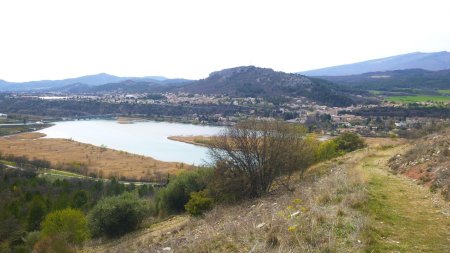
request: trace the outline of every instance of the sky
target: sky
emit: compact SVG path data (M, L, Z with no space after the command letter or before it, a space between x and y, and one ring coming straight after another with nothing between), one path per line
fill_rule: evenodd
M450 51L450 1L446 0L389 0L292 0L256 0L203 0L38 0L0 0L0 79L17 82L48 79L60 79L100 73L107 73L120 76L160 76L198 79L207 77L210 72L227 68L246 65L272 68L278 71L295 72L414 52Z

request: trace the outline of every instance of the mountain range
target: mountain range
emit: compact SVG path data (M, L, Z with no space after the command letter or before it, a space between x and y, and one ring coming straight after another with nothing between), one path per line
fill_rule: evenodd
M20 83L16 82L8 82L0 79L0 91L55 91L59 89L69 89L73 86L74 87L78 86L78 88L83 87L83 89L92 86L96 86L113 83L118 83L126 81L133 81L143 83L147 83L150 85L165 85L189 82L189 80L183 79L170 79L159 76L137 77L120 77L103 73L94 75L90 75L74 78L59 80L47 80L24 82Z
M273 98L285 96L298 97L304 97L322 104L337 106L342 106L369 101L363 96L369 96L368 90L418 89L427 90L450 89L450 52L437 52L435 53L414 53L373 60L357 63L298 73L286 73L273 70L269 68L261 68L253 66L242 66L213 72L206 78L198 80L176 79L169 79L159 76L137 77L120 77L104 73L60 80L48 80L19 83L7 82L0 79L0 91L27 92L55 92L91 94L96 93L135 93L184 92L189 93L225 95L232 97L254 97Z
M300 72L298 73L307 76L338 76L355 75L372 72L388 71L410 69L419 69L435 71L450 69L450 53L445 51L440 52L426 53L418 52L412 53L365 61L361 62L336 66L312 70Z
M450 89L450 69L436 71L432 71L420 69L408 69L406 70L400 70L377 72L371 72L358 75L336 76L321 76L320 78L327 80L331 82L352 88L356 88L364 90L383 90L410 89L431 90Z

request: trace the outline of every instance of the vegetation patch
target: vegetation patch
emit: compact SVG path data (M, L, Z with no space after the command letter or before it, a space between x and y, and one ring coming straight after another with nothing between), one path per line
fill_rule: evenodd
M6 155L23 156L31 160L41 159L49 161L51 168L59 170L69 171L86 176L104 178L108 179L112 177L134 181L165 181L168 174L174 174L184 169L190 169L189 165L177 163L159 161L152 158L129 153L77 142L65 139L40 138L45 135L38 133L25 133L23 134L0 138L0 152Z
M436 96L422 95L418 95L416 96L390 96L386 98L386 101L398 103L405 103L405 104L421 102L442 102L446 103L450 101L450 97L448 96Z
M377 153L382 155L374 156L366 158L360 167L369 180L368 189L369 195L368 204L362 207L368 214L370 218L370 222L364 234L364 239L367 243L366 252L447 252L450 248L448 241L450 222L448 218L445 214L448 207L442 201L439 197L435 196L426 189L416 185L412 182L386 173L387 167L387 161L394 151L391 150L383 150ZM399 147L405 149L404 145ZM384 167L384 171L380 169Z
M441 94L445 94L450 95L450 90L439 90L437 91Z

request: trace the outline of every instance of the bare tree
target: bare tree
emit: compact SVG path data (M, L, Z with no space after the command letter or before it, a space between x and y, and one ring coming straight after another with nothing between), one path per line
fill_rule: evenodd
M243 185L239 186L240 192L248 197L257 197L268 191L276 178L285 174L288 181L293 172L298 171L302 172L311 164L313 157L312 151L307 142L306 133L305 128L300 126L277 121L262 121L250 120L232 126L225 129L219 136L215 137L210 148L210 155L217 168L229 176L237 177Z

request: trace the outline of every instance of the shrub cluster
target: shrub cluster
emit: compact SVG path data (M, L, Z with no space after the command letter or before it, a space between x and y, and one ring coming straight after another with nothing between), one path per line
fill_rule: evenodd
M148 204L145 200L141 199L134 193L126 193L119 196L110 197L100 200L94 208L88 213L88 222L89 228L93 236L100 236L105 235L111 237L119 236L136 229L147 215L149 211Z
M328 140L320 143L316 151L316 161L322 161L333 158L358 149L365 147L366 145L363 138L354 133L348 132L342 134L334 139Z
M191 193L200 191L206 188L213 172L213 170L206 168L201 168L199 169L183 172L176 176L171 179L168 185L164 188L159 190L156 194L155 198L155 202L156 210L159 216L162 216L170 214L179 213L185 211L185 205L188 203Z

